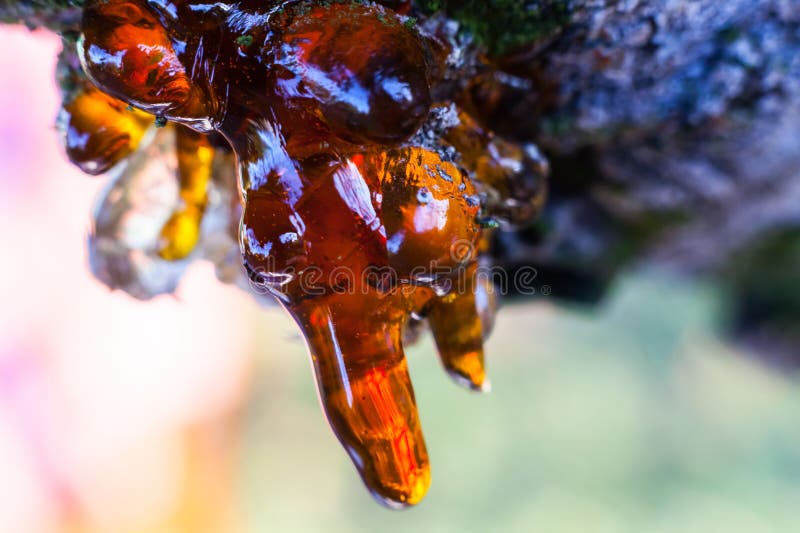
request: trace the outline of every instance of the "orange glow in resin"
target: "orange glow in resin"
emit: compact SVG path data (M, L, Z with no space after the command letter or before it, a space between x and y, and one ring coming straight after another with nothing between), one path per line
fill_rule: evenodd
M210 182L214 155L214 150L206 136L185 127L175 127L179 185L179 192L182 204L172 215L162 228L159 255L166 260L178 260L187 257L193 250L198 242L202 220L207 201L207 190Z
M153 122L152 115L130 108L124 103L104 93L92 86L87 85L79 89L65 106L66 118L65 145L67 154L71 161L85 172L93 175L105 172L136 150L147 129Z
M495 298L488 277L480 275L476 264L471 266L465 274L462 288L432 302L427 316L444 369L457 381L475 390L488 390L490 385L486 375L484 360L483 341L488 337L493 325L493 318L496 307Z
M430 484L430 467L403 348L403 332L427 319L446 371L458 382L478 391L487 389L483 343L491 328L495 307L491 284L476 274L483 230L477 219L488 214L515 220L531 216L540 206L542 190L526 170L521 149L482 130L462 112L460 125L440 132L442 144L455 148L456 158L408 141L428 120L444 58L444 43L409 25L410 2L334 2L246 0L234 5L200 1L86 0L79 52L83 69L94 84L70 103L70 139L89 137L82 147L68 141L68 151L82 168L102 172L133 150L154 116L175 122L180 203L161 231L159 255L168 262L186 258L197 246L216 150L232 150L236 157L242 206L239 236L242 260L253 284L272 293L296 321L308 344L321 401L332 428L375 498L393 508L417 504ZM206 135L219 133L226 142L222 149Z
M429 463L400 337L404 309L397 306L398 295L382 296L372 290L368 295L336 295L326 296L288 307L306 336L310 349L321 400L330 423L367 485L379 500L391 506L413 505L422 499L430 482Z

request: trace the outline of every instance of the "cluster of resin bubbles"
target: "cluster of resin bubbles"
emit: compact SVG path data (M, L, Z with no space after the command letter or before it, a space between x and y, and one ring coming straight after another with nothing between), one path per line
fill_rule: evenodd
M530 222L544 202L547 163L533 146L498 138L481 122L481 112L493 102L491 80L503 78L445 16L416 18L412 2L296 1L245 0L235 4L197 0L87 0L78 40L62 54L59 72L65 92L61 124L69 158L87 173L113 175L97 206L89 246L93 273L106 284L142 299L174 291L189 262L200 257L214 262L219 279L240 285L266 303L278 301L297 322L309 346L319 392L328 420L372 494L385 504L399 508L421 501L430 483L430 467L403 349L426 326L430 328L444 369L459 383L476 390L487 390L483 344L492 327L497 298L489 276L480 276L493 228Z

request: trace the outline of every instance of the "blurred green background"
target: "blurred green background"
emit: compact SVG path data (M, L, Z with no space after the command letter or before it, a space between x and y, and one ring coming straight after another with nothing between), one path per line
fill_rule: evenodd
M699 532L797 532L800 526L800 390L795 383L722 342L713 332L724 300L714 288L647 272L623 278L599 310L565 309L547 301L505 306L486 350L493 389L488 395L475 395L451 384L439 367L429 336L407 352L432 464L433 483L426 500L416 508L396 513L373 503L325 423L317 402L302 342L290 343L292 353L261 353L256 394L245 414L244 451L240 467L243 514L248 531L388 531ZM286 320L285 331L289 337L293 326L275 309L263 319L271 324ZM262 338L257 345L270 347L270 339Z

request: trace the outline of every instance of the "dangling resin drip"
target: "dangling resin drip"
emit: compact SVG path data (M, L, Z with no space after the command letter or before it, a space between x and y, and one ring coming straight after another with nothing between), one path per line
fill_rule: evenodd
M65 145L68 156L72 162L85 172L92 175L104 173L136 150L146 131L153 123L152 116L135 109L88 84L83 84L70 98L65 104L62 119L65 123Z
M484 391L490 388L485 369L483 343L493 328L493 317L496 306L494 293L487 276L481 274L475 263L464 273L463 286L444 297L436 299L431 303L427 316L443 366L455 381L472 389Z
M271 125L263 122L256 132L247 132L239 146L245 203L241 238L245 262L253 279L276 294L296 320L309 343L322 402L331 425L374 495L391 506L414 504L425 494L430 478L427 456L401 343L402 327L419 295L429 299L434 294L428 287L460 271L472 258L453 258L452 248L460 242L473 243L478 234L473 220L478 210L467 202L474 189L456 168L443 162L436 154L418 149L359 154L345 161L318 156L297 164L291 159L280 136Z
M430 119L435 91L446 67L447 45L436 36L423 34L406 15L412 2L286 1L245 0L233 5L207 1L86 0L79 51L84 71L102 91L147 113L182 125L176 131L180 202L160 231L158 256L172 262L189 256L197 245L216 153L205 134L221 133L237 159L242 207L238 234L243 263L252 283L274 295L294 318L307 340L322 403L331 426L373 495L388 506L401 507L420 502L430 483L429 463L403 349L403 336L427 319L447 373L476 391L487 389L482 342L490 331L495 305L490 283L476 274L485 215L518 221L535 213L541 200L543 172L520 148L481 129L465 115L438 131L440 148L416 140Z
M333 294L287 306L306 336L311 354L319 393L327 416L335 432L354 462L366 484L378 499L392 507L417 504L426 493L430 480L430 469L414 396L400 337L404 311L398 304L398 295L380 295L377 290L364 288L367 294Z
M203 215L207 204L207 194L213 166L214 150L206 136L183 126L175 127L180 199L182 203L173 213L162 229L159 255L164 259L173 261L185 258L192 252L198 242Z

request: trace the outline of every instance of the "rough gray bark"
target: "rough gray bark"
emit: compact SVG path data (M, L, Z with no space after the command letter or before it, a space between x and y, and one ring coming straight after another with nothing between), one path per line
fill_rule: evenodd
M557 34L502 61L505 69L528 84L508 100L517 117L508 117L500 111L492 118L501 132L533 138L553 158L552 195L549 211L536 228L501 237L500 252L515 264L530 262L544 266L543 274L589 285L585 297L601 296L603 283L618 269L632 263L653 262L688 273L714 276L730 287L733 298L731 325L748 340L772 351L798 352L800 333L800 3L790 0L632 0L572 2L571 19ZM511 125L523 114L532 117L525 132Z

